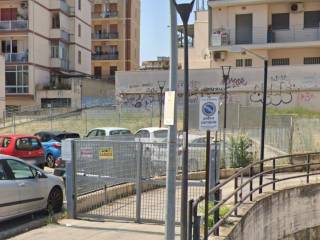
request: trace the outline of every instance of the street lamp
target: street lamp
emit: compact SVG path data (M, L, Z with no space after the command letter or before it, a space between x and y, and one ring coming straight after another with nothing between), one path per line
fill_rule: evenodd
M227 92L228 82L230 74L231 66L221 66L222 71L223 75L224 91L224 134L224 144L223 149L224 163L224 167L226 164L226 136L227 118Z
M188 50L188 23L191 13L192 13L195 0L188 3L182 3L178 4L176 0L172 0L175 6L177 11L178 12L183 23L184 33L184 109L183 132L183 142L182 155L183 153L182 162L182 173L181 196L181 220L180 218L181 224L181 240L187 240L188 226L187 228L188 222L188 213L187 215L188 209L188 135L189 121L188 123L189 117L189 73Z
M158 81L158 85L160 90L159 103L160 113L159 122L159 126L161 129L162 125L162 117L163 101L163 92L166 82L167 81Z
M247 52L253 55L262 60L263 60L264 64L264 77L263 96L262 103L263 104L262 115L261 133L260 152L260 161L264 160L265 140L266 117L267 101L267 96L268 76L268 59L264 57L259 55L254 52L242 47L240 47L240 52L245 54ZM263 176L261 173L259 180L259 184L260 188L259 189L259 193L262 193ZM263 163L261 161L260 168L260 172L262 173L264 169ZM239 51L236 46L235 48L232 48L232 52L239 52Z

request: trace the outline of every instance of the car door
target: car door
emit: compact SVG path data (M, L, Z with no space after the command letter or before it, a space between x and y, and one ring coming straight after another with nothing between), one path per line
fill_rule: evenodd
M47 178L40 178L36 177L36 170L28 165L22 162L10 159L6 161L11 171L15 181L18 186L19 192L19 199L21 212L24 213L36 211L45 208L46 204L46 200L45 196L47 185Z
M6 163L4 160L0 160L0 214L0 221L15 216L19 214L19 191L18 186L16 182L12 177L7 169Z

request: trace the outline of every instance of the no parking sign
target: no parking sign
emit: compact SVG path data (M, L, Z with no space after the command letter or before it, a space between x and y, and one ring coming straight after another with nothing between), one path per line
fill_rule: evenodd
M202 97L200 98L199 119L199 129L201 130L205 130L217 131L219 127L219 97Z

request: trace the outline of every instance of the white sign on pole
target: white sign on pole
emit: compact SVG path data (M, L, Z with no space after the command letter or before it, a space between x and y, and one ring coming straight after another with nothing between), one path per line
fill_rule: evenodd
M219 127L219 97L202 97L200 98L199 117L199 129L202 130L206 130L217 131Z
M175 91L168 91L166 92L165 93L165 98L164 115L164 125L169 126L175 125L174 124L174 120L175 112L174 114L175 96Z

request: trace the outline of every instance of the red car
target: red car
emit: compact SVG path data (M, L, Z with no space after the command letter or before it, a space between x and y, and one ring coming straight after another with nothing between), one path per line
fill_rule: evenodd
M26 161L31 164L35 165L42 169L44 168L45 164L45 156L43 148L38 138L34 136L30 135L0 135L0 154L8 155L20 158Z

